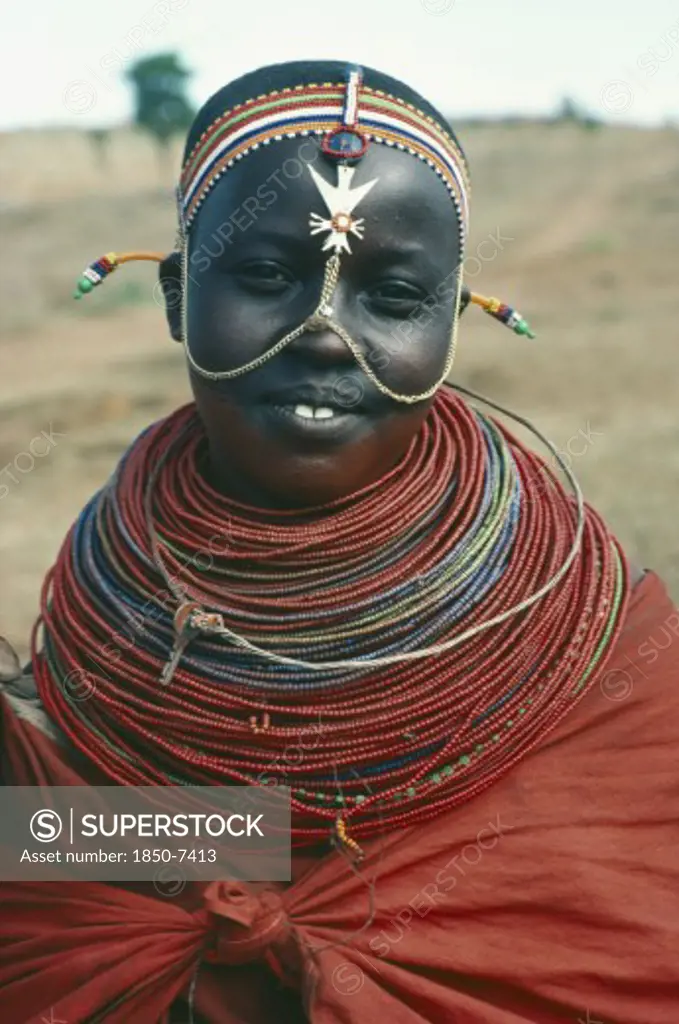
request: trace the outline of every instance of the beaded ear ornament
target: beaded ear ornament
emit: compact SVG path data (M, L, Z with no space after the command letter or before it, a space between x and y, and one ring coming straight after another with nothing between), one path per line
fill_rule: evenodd
M377 378L362 349L333 317L332 302L339 278L341 257L351 256L353 240L364 238L364 222L354 211L378 182L377 178L354 187L355 168L373 142L402 150L427 163L446 186L456 209L461 256L464 252L467 233L469 186L465 158L454 140L434 119L396 97L364 86L360 68L351 68L345 83L298 86L261 96L227 112L205 131L185 161L178 191L179 221L178 246L182 260L182 291L183 341L189 365L201 376L214 380L232 379L257 368L305 332L331 330L344 340L361 368L378 389L398 402L416 403L432 396L449 376L454 358L461 300L470 301L519 335L534 338L534 333L519 311L495 298L483 296L464 287L462 281L463 259L458 269L453 326L448 353L441 377L426 391L417 395L396 394ZM329 253L319 302L314 312L262 355L235 370L216 372L200 367L190 351L187 327L188 236L199 209L219 178L247 154L272 142L299 137L317 136L322 154L336 165L337 183L331 184L306 160L307 169L326 207L326 216L311 211L308 225L311 235L325 235L321 251ZM153 252L109 253L86 268L76 285L75 298L88 294L122 264L138 260L162 262L166 254Z
M140 251L118 254L113 252L109 252L92 263L85 269L77 282L73 297L78 300L91 291L121 265L129 262L140 261L151 261L161 263L165 258L165 253Z
M139 261L152 261L161 264L166 257L166 253L140 251L139 252L119 253L109 252L89 265L83 272L76 285L73 297L79 300L90 292L115 270L125 263ZM462 296L464 300L478 306L495 319L512 329L516 334L533 339L537 337L527 322L517 310L493 297L487 297L463 287Z

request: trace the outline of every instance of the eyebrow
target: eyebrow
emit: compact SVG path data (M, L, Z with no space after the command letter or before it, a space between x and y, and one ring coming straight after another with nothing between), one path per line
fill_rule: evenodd
M294 233L269 227L269 228L259 230L256 237L258 243L267 243L285 247L308 248L311 240L310 234L306 233L301 235L295 231ZM242 241L245 241L249 230L244 228ZM257 224L255 220L252 224Z
M269 227L258 231L256 237L257 243L268 243L284 247L292 247L307 251L316 244L319 254L325 258L330 252L324 252L319 242L323 242L323 236L315 237L306 232L302 234ZM428 254L428 248L422 242L409 238L397 243L392 242L387 245L381 246L375 251L371 252L371 258L375 258L381 261L396 261L404 258L408 260ZM360 247L364 244L363 240L350 235L350 241L354 254L360 254ZM243 232L243 242L248 233L246 228Z
M440 270L430 249L423 243L411 238L398 242L393 241L371 251L367 256L372 266L378 269L388 266L399 266L413 268L416 264L418 270L435 276L440 275Z
M425 243L412 236L407 236L398 241L392 239L383 245L372 246L368 243L369 253L363 249L367 242L352 235L349 240L353 250L351 258L356 256L356 262L362 262L361 256L367 259L375 270L399 266L411 269L417 264L417 271L439 279L441 269L432 257L431 249ZM254 218L248 227L230 234L231 243L238 241L242 247L250 245L271 245L284 252L292 253L305 262L317 252L319 258L324 262L331 252L322 250L323 236L313 236L307 231L289 230L271 223L265 225ZM373 231L378 225L372 224Z
M393 242L378 247L378 256L383 254L387 257L403 258L420 257L423 255L428 255L429 249L425 244L409 236L398 242Z

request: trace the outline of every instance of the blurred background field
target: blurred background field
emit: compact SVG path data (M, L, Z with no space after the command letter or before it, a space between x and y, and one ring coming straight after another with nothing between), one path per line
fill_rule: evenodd
M677 511L679 504L679 294L676 282L679 251L679 132L673 129L602 126L592 129L566 119L553 122L473 123L458 128L472 167L472 256L484 239L502 239L470 284L516 304L539 333L535 342L515 337L474 309L464 318L454 379L529 418L560 447L571 452L572 466L589 499L605 515L638 563L659 570L679 598ZM0 133L1 330L0 353L0 467L9 466L16 483L3 472L0 505L0 630L25 653L42 580L78 510L111 472L121 452L144 426L190 399L181 349L168 339L151 264L126 268L84 302L72 301L73 284L88 261L111 249L171 249L176 228L172 186L179 164L179 146L172 144L162 159L146 137L127 128L108 134L105 153L87 133L65 130ZM53 448L27 472L18 472L14 461L42 431L55 431Z

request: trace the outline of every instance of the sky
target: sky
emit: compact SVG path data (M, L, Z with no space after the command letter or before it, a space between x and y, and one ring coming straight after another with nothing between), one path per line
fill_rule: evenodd
M5 10L0 41L0 129L46 126L99 127L126 122L131 116L131 94L123 76L126 67L143 55L178 50L193 73L191 96L198 105L225 82L260 65L292 59L326 57L370 65L406 81L450 116L551 113L567 95L604 120L651 125L679 120L679 7L674 0L518 0L114 0L109 4L90 4L81 0L17 0Z

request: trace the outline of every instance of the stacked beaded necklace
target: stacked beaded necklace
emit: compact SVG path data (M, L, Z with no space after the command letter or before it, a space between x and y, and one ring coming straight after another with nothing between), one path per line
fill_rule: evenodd
M533 605L488 629L473 630L540 590L563 563L577 533L577 509L554 476L499 425L445 389L400 466L356 496L306 513L263 513L238 505L212 489L202 475L207 443L193 407L181 410L145 432L128 450L111 481L87 506L65 542L42 595L43 648L34 632L34 662L38 687L47 712L79 751L117 784L283 784L291 786L295 845L312 843L348 823L355 838L433 817L484 790L536 745L594 684L618 635L628 592L625 556L596 513L586 506L580 553L560 583ZM198 608L223 630L194 629L167 682L169 652L186 608ZM283 659L351 666L309 670L261 657L228 638L229 631ZM452 639L460 643L431 657L408 657ZM151 476L156 481L149 508L146 485Z

